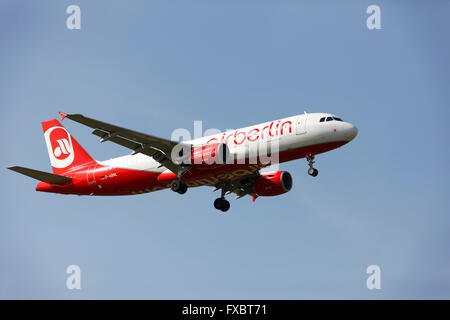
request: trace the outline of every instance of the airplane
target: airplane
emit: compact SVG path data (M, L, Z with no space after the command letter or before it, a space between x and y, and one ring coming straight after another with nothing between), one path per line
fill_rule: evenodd
M94 129L92 133L100 138L100 142L110 141L132 150L131 154L104 161L96 161L84 150L57 119L41 122L53 173L17 166L7 168L40 181L36 187L36 191L64 194L99 196L135 195L171 188L169 189L183 195L189 188L201 186L212 186L214 191L221 190L221 196L214 201L214 207L220 211L225 212L230 208L230 202L224 198L227 194L236 193L236 199L249 195L255 201L257 197L276 196L290 191L292 187L292 177L288 171L259 172L264 167L302 158L306 158L309 167L308 174L314 177L318 175L318 170L314 168L315 156L343 146L355 138L358 132L356 127L333 114L325 113L306 113L268 122L187 141L177 142L142 133L86 117L80 114L70 114L59 112L62 121L66 118Z

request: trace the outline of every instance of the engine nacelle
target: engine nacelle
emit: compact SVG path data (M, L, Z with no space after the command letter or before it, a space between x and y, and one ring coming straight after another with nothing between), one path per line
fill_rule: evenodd
M196 148L191 151L191 156L190 160L193 167L208 168L213 168L222 165L226 164L229 157L229 150L226 144L222 143L217 143L215 144L211 144Z
M254 191L256 195L261 196L274 196L283 194L289 191L292 187L292 178L289 172L285 171L278 171L278 172L262 174L260 177L255 180L254 185Z

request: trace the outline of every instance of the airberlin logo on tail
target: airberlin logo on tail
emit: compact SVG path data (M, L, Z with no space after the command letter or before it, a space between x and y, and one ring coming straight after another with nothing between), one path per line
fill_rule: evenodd
M65 128L61 127L52 127L47 130L44 134L47 146L52 167L57 168L64 168L69 166L73 162L74 158L74 154L71 137Z
M63 138L64 139L55 140L58 142L59 146L54 149L54 154L59 160L60 158L63 153L63 157L70 155L72 151L72 149L71 149L67 139Z

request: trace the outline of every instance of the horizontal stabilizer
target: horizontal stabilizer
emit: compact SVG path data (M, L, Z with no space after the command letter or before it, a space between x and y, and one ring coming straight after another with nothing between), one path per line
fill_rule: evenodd
M38 180L44 182L46 182L56 184L60 184L68 182L72 180L72 178L40 171L23 167L17 166L13 166L15 167L9 167L8 169L22 174Z

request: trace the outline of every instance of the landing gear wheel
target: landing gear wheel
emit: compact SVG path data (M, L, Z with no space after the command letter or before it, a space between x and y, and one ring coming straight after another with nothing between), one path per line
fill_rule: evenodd
M178 192L180 194L185 194L188 188L186 184L184 183L182 183L181 188Z
M171 182L171 190L178 193L182 194L186 193L187 189L187 186L183 181L179 180L175 180Z
M318 170L313 167L314 162L315 164L314 157L315 159L314 155L308 155L306 158L308 162L308 164L310 168L308 170L308 174L314 177L316 177L318 174Z
M214 206L215 208L224 212L228 211L230 207L230 202L223 198L217 198L214 202Z
M214 207L219 210L220 210L221 206L221 204L222 198L217 198L214 202Z
M171 190L175 192L178 192L180 190L181 186L181 181L179 180L175 180L171 182Z
M318 174L318 170L314 168L310 168L309 170L308 168L308 174L314 177L316 177Z
M224 199L223 202L223 207L220 209L224 212L228 211L230 207L230 205L229 201L228 201Z

